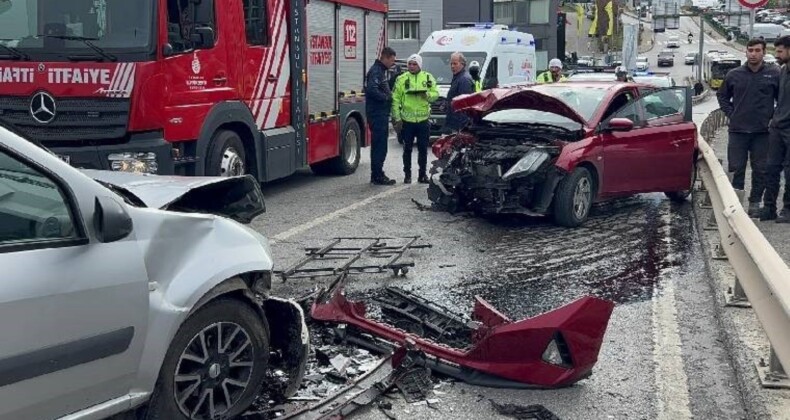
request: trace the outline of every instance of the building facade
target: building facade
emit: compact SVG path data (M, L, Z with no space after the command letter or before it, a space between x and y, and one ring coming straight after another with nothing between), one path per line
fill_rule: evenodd
M409 55L418 51L426 38L434 31L454 26L459 23L490 22L505 24L515 30L530 33L535 37L537 53L537 65L539 69L547 67L548 60L557 54L557 29L556 25L559 0L389 0L388 31L388 44L394 48L400 57L405 58Z
M537 69L547 69L549 59L557 56L557 14L560 4L559 0L493 0L494 22L504 24L515 30L532 34L536 41Z

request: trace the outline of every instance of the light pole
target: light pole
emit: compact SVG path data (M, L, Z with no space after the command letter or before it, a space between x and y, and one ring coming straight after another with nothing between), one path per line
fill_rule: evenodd
M697 81L701 83L702 81L702 71L703 55L704 33L704 15L700 13L699 19L700 17L700 21L699 28L700 26L699 44L697 62Z

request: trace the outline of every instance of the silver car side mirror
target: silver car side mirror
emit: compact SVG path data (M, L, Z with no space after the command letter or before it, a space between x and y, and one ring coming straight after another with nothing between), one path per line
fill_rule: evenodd
M99 241L103 243L109 243L118 241L126 237L132 232L133 226L133 222L131 217L120 203L111 197L103 196L97 196L95 200L95 206L93 220L94 230Z

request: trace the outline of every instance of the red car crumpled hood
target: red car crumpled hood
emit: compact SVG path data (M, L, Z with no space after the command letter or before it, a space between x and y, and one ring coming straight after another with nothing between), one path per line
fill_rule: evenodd
M502 110L511 109L532 109L561 115L585 126L588 122L572 108L561 100L534 90L530 87L515 87L513 88L500 88L483 91L475 94L460 96L453 101L452 106L455 111L464 113L474 120L479 120L491 113Z

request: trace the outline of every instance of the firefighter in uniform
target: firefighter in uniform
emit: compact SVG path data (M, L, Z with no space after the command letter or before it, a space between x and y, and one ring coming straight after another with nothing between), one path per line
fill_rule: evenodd
M542 73L537 77L537 83L542 84L549 83L562 82L567 80L565 76L561 72L563 66L561 61L557 58L553 58L549 63L549 70Z
M481 70L480 65L477 61L472 61L469 68L469 72L473 80L475 92L479 92L482 91L482 82L480 74Z
M436 100L439 95L435 78L429 73L422 70L422 59L420 55L414 54L407 59L407 70L397 78L393 92L392 113L393 125L397 131L402 131L404 143L403 157L404 183L411 183L412 150L416 137L419 170L418 183L428 183L427 172L427 155L430 133L429 128L430 104Z

